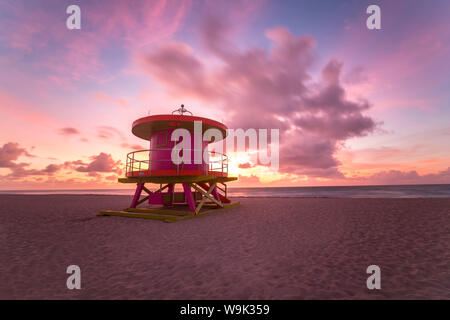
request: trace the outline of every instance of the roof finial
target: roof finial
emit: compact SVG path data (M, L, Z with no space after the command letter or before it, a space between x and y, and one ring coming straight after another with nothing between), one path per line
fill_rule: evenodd
M173 114L177 112L181 115L185 114L183 113L188 113L192 116L193 114L184 107L184 104L182 104L180 108L176 110L175 110L171 113Z

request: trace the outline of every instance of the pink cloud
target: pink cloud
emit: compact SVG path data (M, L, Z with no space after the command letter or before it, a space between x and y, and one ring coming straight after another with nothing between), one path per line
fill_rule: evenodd
M254 167L252 164L247 162L247 163L240 164L239 163L238 168L242 169L246 169Z
M125 135L119 130L113 127L107 126L101 126L97 128L97 136L102 139L105 140L112 142L110 143L119 144L123 149L142 150L146 148L144 147L139 144L131 144L127 142L127 139Z
M229 37L229 24L223 19L208 19L202 26L200 33L203 44L210 54L220 60L220 65L214 67L208 66L185 44L179 43L162 45L142 58L141 63L151 77L166 87L170 93L183 97L193 97L221 107L228 115L228 124L235 128L279 128L281 140L280 161L281 171L318 176L335 177L343 176L338 170L339 162L334 156L339 144L349 138L367 135L378 126L373 119L363 114L371 105L365 100L353 101L348 99L341 78L343 63L332 60L322 69L322 78L315 82L309 74L313 63L315 40L312 36L296 36L284 28L269 29L265 34L272 43L271 49L250 48L240 52Z
M75 128L71 127L66 127L58 130L58 133L61 135L68 136L73 135L77 135L81 133Z
M50 164L45 168L41 170L27 169L31 163L17 162L20 156L24 156L30 158L34 158L35 156L29 153L26 149L21 147L18 143L9 142L0 147L0 168L8 168L12 171L6 177L15 179L24 177L28 176L45 175L51 175L60 170L64 165L60 165ZM0 176L1 178L5 176Z
M192 4L192 0L174 1L161 0L155 1L144 1L134 0L128 1L115 0L109 1L107 7L101 2L97 2L89 12L90 16L98 24L102 26L100 32L102 36L114 35L118 36L134 47L141 47L154 42L154 41L170 37L179 29L186 14L191 8Z
M140 145L136 144L134 144L122 143L121 146L122 147L126 149L131 149L136 151L138 150L142 150L146 149L146 148Z
M206 99L215 97L218 93L212 83L208 83L207 75L204 67L198 58L194 56L193 52L189 46L181 43L170 43L160 46L157 50L143 58L142 65L149 72L157 79L161 82L168 85L169 91L174 94L187 94L196 97Z
M255 175L247 176L239 175L238 179L239 185L244 186L257 186L261 184L260 179Z
M59 167L57 168L50 165L45 168L46 169L40 170L32 169L28 169L26 168L30 165L27 163L21 163L16 166L11 168L11 173L6 176L7 178L12 179L16 179L30 176L47 175L51 175L55 173L55 172L59 170Z
M50 176L56 173L64 167L64 165L49 164L43 169L37 170L39 169L27 169L27 167L31 164L25 163L20 163L16 166L11 168L11 173L6 176L7 178L12 179L17 179L32 176L41 176L43 175Z
M107 176L106 179L106 180L111 181L115 181L119 178L118 177L117 175L109 175L111 176Z
M44 169L29 169L30 163L18 162L19 157L24 156L33 158L35 157L17 143L9 142L0 147L0 168L8 168L11 172L5 176L0 176L0 181L5 178L15 180L32 176L51 176L63 169L69 170L74 169L78 172L86 172L91 177L101 177L100 173L113 173L122 174L122 162L114 160L111 155L102 152L96 155L90 157L91 162L87 163L81 160L69 161L59 164L48 164Z
M106 94L101 92L98 92L94 94L94 99L96 99L98 101L119 106L119 107L124 109L128 109L131 107L130 106L126 98L118 98L112 97Z
M346 72L343 78L344 82L348 84L359 84L367 82L369 79L367 72L362 66L357 66Z
M79 172L115 172L120 174L122 171L121 167L123 162L113 160L112 155L101 152L98 156L93 156L89 159L93 160L88 164L83 164L74 169Z
M20 156L33 157L26 149L21 147L18 143L9 142L0 147L0 168L13 168L18 166L19 164L15 163L15 162Z
M408 171L391 170L385 171L381 171L376 173L368 178L363 180L372 184L446 184L450 183L450 166L446 169L435 173L420 175L416 170Z
M191 0L175 1L162 0L152 1L142 1L132 0L128 1L112 0L106 5L101 1L88 2L81 4L82 22L82 30L68 30L65 26L65 11L67 4L63 2L53 5L43 1L33 3L32 7L25 1L14 1L0 4L0 9L7 13L6 18L2 19L2 29L0 35L6 46L15 50L13 57L21 57L20 51L30 52L35 59L31 66L53 84L70 87L72 82L86 79L102 81L107 75L101 75L99 71L105 71L104 53L110 54L112 46L117 46L132 50L172 36L180 27L187 13L191 7Z
M123 133L119 130L113 127L109 126L101 126L97 128L97 132L98 130L97 136L103 139L110 139L117 138L120 140L125 140L125 137Z

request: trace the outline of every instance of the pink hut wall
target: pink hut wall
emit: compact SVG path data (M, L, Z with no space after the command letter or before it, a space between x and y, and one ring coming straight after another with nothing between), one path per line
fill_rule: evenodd
M175 142L171 140L172 131L176 130L171 128L153 132L150 141L150 165L151 175L164 174L170 175L170 170L177 170L177 165L172 162L171 157L171 152L175 144ZM193 132L191 132L191 139L190 143L191 155L191 164L179 164L179 171L187 175L200 175L207 172L208 164L202 160L202 164L194 164L194 139ZM202 141L202 152L208 148L208 142Z

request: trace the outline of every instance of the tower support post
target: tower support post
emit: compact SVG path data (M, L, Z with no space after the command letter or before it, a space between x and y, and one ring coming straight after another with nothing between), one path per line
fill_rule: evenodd
M190 184L185 182L183 183L182 184L185 195L190 211L195 212L196 208L195 203L191 189Z
M174 188L175 184L174 183L170 183L168 186L168 193L170 197L169 205L173 205L174 201Z
M144 183L137 183L136 191L135 192L130 208L136 208L138 202L144 186Z

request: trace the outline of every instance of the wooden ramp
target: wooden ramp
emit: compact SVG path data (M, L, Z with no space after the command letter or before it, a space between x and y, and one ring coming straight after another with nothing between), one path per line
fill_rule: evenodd
M158 220L171 223L189 219L194 218L200 217L206 215L210 213L219 212L223 210L239 206L241 202L233 202L235 203L224 204L222 208L217 208L215 204L205 204L203 209L197 213L189 211L173 209L169 209L165 207L161 208L127 208L121 211L104 210L100 211L99 216L115 216L135 218ZM215 208L211 208L212 205Z

